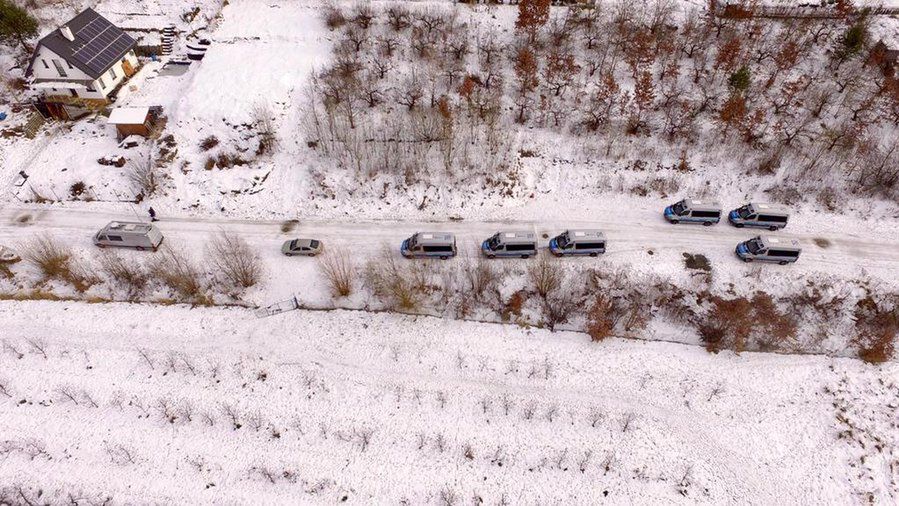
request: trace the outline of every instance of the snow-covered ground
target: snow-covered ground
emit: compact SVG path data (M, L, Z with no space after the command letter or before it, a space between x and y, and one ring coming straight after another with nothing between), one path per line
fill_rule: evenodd
M889 504L897 501L896 363L873 367L854 360L796 356L711 354L691 346L611 340L598 345L579 335L358 312L296 312L258 321L249 310L67 303L0 303L0 333L3 337L2 365L0 491L22 484L27 495L40 486L47 500L60 501L68 494L111 498L116 503L219 503L481 504L576 504L741 503Z

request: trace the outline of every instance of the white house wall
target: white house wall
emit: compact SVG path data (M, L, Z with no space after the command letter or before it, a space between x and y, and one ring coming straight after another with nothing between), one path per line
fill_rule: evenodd
M59 81L76 81L83 82L92 81L92 86L95 91L91 91L84 89L77 91L78 97L89 99L103 99L126 78L122 63L127 59L133 68L137 68L138 62L136 55L131 51L121 60L115 64L101 76L104 86L100 85L99 80L94 80L76 67L68 64L65 60L48 48L41 46L32 68L33 77L40 80ZM70 92L66 90L49 89L44 91L44 95L60 95L69 96ZM59 60L67 75L66 77L60 76L53 62L54 59Z

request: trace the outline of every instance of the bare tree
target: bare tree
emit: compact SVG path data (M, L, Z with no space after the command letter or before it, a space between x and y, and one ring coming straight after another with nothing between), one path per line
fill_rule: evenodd
M155 160L151 151L147 151L128 161L125 168L125 175L126 179L132 186L139 200L154 195L160 187L160 178Z
M242 238L226 231L220 231L209 241L207 254L208 260L215 270L223 275L228 284L237 289L247 289L260 282L264 274L264 267L255 250Z

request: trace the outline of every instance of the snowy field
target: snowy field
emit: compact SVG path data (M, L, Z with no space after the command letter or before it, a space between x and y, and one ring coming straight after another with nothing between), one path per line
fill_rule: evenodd
M5 303L0 304L2 364L0 489L8 499L19 483L30 499L39 487L47 500L62 501L68 496L112 499L114 503L194 503L504 504L743 503L889 504L897 500L896 364L870 367L853 360L793 356L710 354L696 347L615 340L593 345L580 335L355 312L298 312L258 321L248 310L55 303Z

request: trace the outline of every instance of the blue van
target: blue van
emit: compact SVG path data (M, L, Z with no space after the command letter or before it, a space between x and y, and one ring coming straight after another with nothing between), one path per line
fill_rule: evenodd
M401 254L407 258L435 258L446 259L456 256L456 242L455 237L452 233L436 232L418 232L402 242L401 249Z
M594 230L567 230L549 241L549 248L552 254L556 256L595 256L605 253L606 249L606 238L602 231Z

